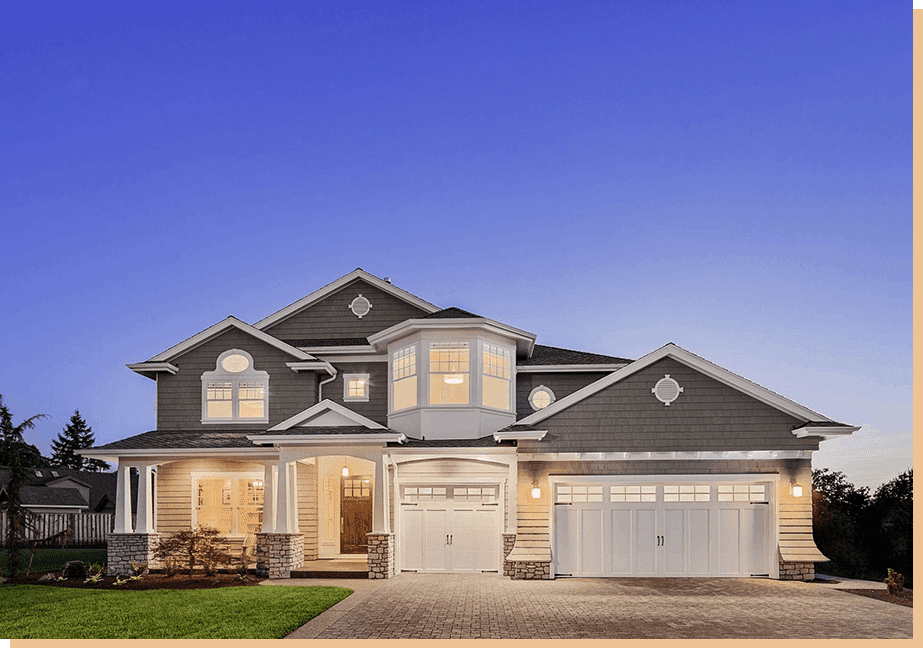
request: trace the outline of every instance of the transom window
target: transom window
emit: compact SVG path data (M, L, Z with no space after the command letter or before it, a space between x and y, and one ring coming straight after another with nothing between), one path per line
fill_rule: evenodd
M766 490L766 486L762 484L718 485L718 501L751 502L768 502L768 494Z
M656 502L656 486L652 485L615 485L610 487L610 502Z
M430 383L430 393L429 400L430 404L449 405L464 405L469 403L469 343L451 343L431 343L429 361Z
M344 401L369 401L369 374L365 373L363 374L344 374Z
M571 485L559 484L556 488L556 502L561 503L598 502L603 502L603 486L594 484L584 485L575 484Z
M415 406L417 402L417 381L416 346L410 346L394 352L392 359L392 387L393 410L396 411Z
M711 501L711 487L708 485L664 485L664 502L706 502Z
M483 347L482 404L486 407L491 407L506 410L510 410L510 390L512 367L510 350L493 344L485 343Z
M449 485L447 486L403 486L402 491L402 500L408 502L438 502L452 500L459 502L491 503L498 502L498 485L469 486L460 485Z
M235 349L223 353L218 357L215 371L205 372L202 377L203 387L203 422L249 422L256 423L268 421L268 372L254 370L252 357L244 351Z

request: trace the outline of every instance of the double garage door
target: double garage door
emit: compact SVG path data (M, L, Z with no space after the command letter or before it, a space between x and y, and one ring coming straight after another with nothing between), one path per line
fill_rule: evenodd
M554 542L552 550L555 574L561 576L742 576L769 575L775 550L772 509L772 482L749 481L737 482L668 480L644 483L621 481L614 478L610 481L578 482L559 482L554 485Z
M500 570L500 516L499 485L464 485L404 486L401 493L400 512L401 522L400 570L435 573L469 573L496 572Z

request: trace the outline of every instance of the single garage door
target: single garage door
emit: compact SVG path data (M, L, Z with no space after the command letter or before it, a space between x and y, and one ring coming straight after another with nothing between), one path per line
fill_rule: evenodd
M555 483L553 562L557 576L727 576L732 577L768 575L775 548L771 507L772 482L701 482L673 480L654 483L620 482L614 479L610 482L582 483Z
M484 485L459 484L455 485L415 485L402 487L400 508L401 524L401 571L410 571L436 573L467 573L498 572L500 568L500 484Z

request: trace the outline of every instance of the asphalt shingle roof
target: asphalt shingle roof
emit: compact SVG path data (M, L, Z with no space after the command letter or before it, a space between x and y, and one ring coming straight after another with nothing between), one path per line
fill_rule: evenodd
M246 436L261 435L329 435L352 434L373 434L394 433L388 429L370 429L363 426L344 426L342 427L297 427L282 431L242 430L227 431L223 430L174 430L150 431L101 446L95 449L112 450L174 449L253 448L255 443Z
M626 364L633 361L628 359L600 354L592 353L536 344L531 357L526 359L517 359L517 366L544 365L593 364Z
M286 344L297 347L316 347L339 346L364 346L369 344L367 338L361 337L353 338L338 338L316 339L305 339L283 340Z
M87 507L88 504L79 491L73 488L63 488L32 486L23 486L20 490L20 498L24 506L74 506Z
M424 316L422 319L435 319L458 318L471 318L484 319L482 316L474 314L456 307L449 307Z
M86 485L90 487L90 510L96 511L100 504L106 496L113 505L116 498L116 489L117 479L115 473L109 472L88 472L59 467L49 468L39 468L27 467L26 472L26 485L28 486L44 488L46 484L68 478ZM9 483L10 472L8 467L0 466L0 486L4 486ZM51 487L47 490L63 490L60 488ZM52 474L53 470L57 475Z

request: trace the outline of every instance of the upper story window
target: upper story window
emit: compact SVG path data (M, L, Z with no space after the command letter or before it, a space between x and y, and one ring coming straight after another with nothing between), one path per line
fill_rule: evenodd
M482 403L485 407L489 407L506 410L510 410L511 374L511 354L509 349L485 342L483 346L482 374Z
M392 360L393 406L394 411L410 408L417 404L417 383L416 346L410 346L394 352Z
M217 361L215 370L202 373L202 421L206 423L211 422L238 422L251 423L268 422L268 372L254 370L252 357L245 351L234 349L221 353Z
M369 380L370 376L367 372L360 374L344 374L344 402L364 402L369 400Z
M469 403L469 346L467 342L461 343L454 342L446 343L433 342L430 347L429 368L430 377L429 382L430 386L429 397L430 404L438 404L465 405Z

